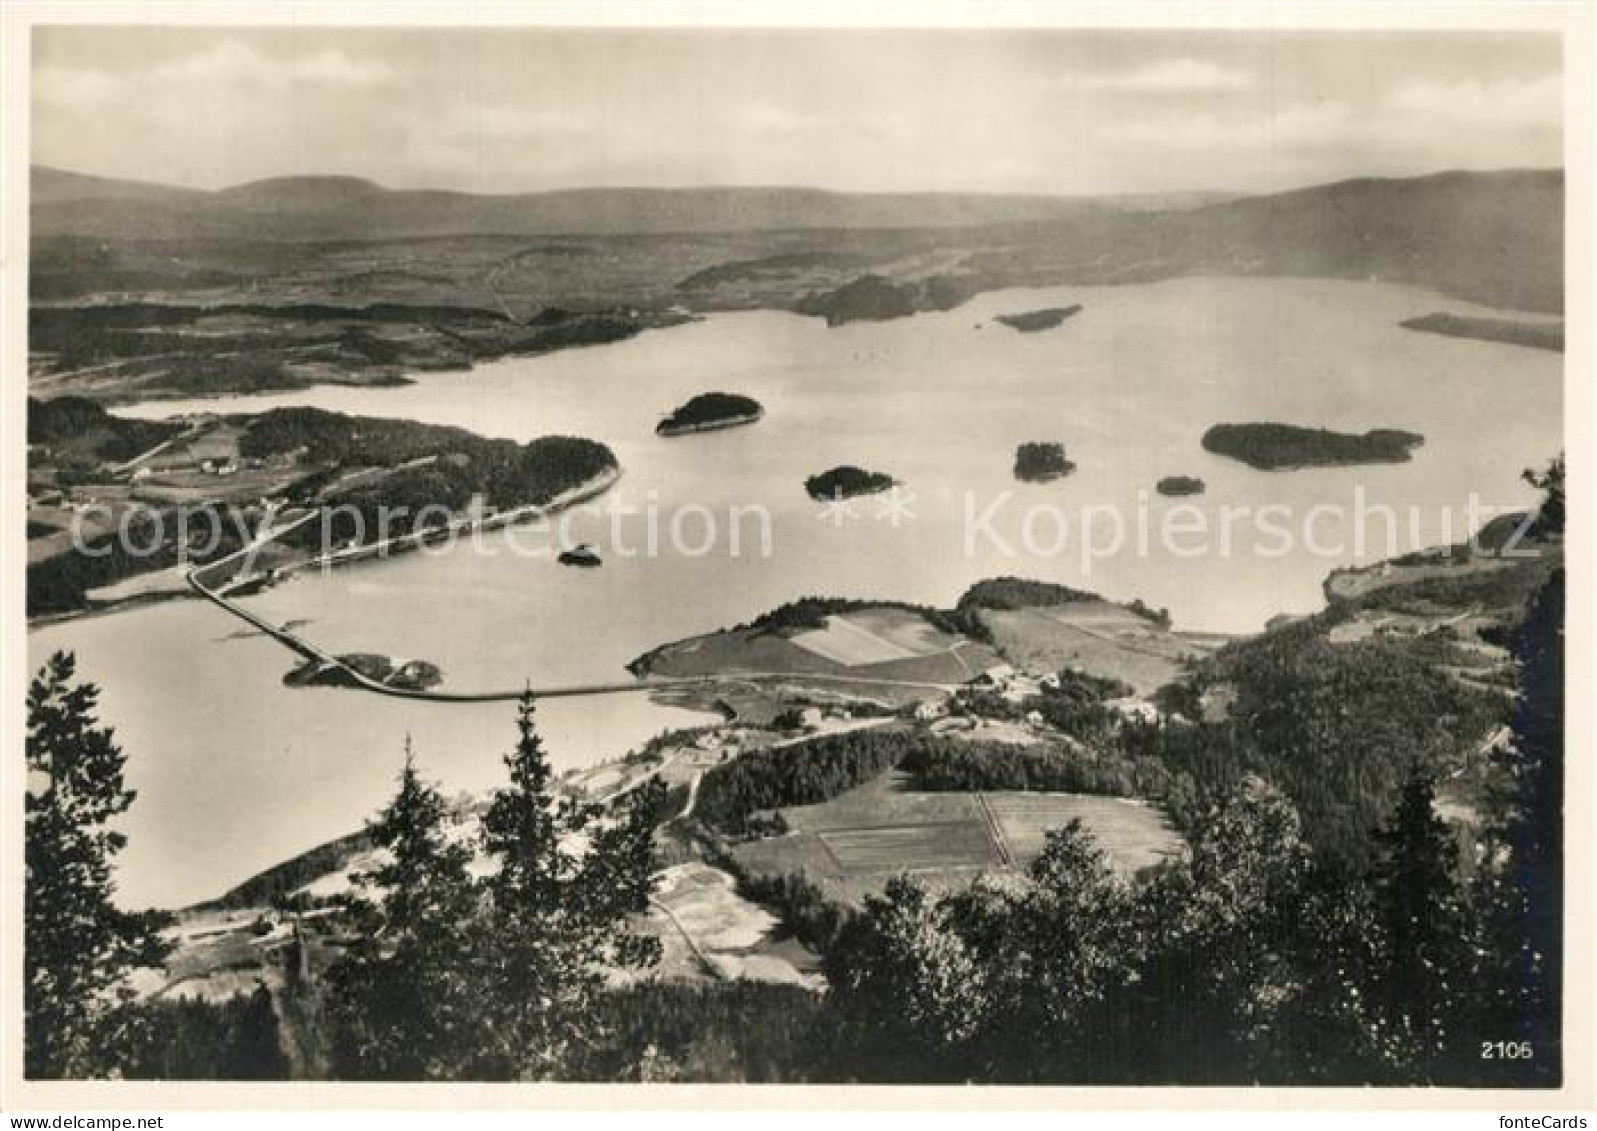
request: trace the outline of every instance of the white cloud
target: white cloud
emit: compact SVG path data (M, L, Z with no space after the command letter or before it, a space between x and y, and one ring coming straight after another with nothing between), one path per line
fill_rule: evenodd
M165 86L196 84L202 88L249 87L284 90L303 84L335 88L362 88L382 84L394 76L386 65L374 60L355 58L340 50L326 49L307 56L269 56L240 40L224 39L196 52L160 64L150 69L149 76L154 83Z
M369 58L356 58L338 50L325 50L293 64L293 76L298 81L308 81L330 86L355 87L369 87L383 85L396 77L388 65Z
M747 102L733 110L733 118L740 126L757 131L776 131L780 132L809 129L834 124L819 115L796 111L788 107L769 102Z
M1144 146L1213 150L1319 147L1345 143L1358 126L1349 106L1342 102L1324 101L1284 106L1266 114L1254 113L1223 117L1209 112L1175 115L1115 123L1107 137Z
M1533 80L1489 83L1474 78L1454 83L1416 82L1394 91L1387 100L1391 109L1399 113L1422 117L1438 125L1481 131L1517 131L1527 129L1559 129L1562 117L1562 80L1560 75L1550 75Z
M1247 71L1225 67L1210 61L1191 58L1171 58L1150 63L1120 74L1102 74L1081 79L1079 85L1086 89L1138 93L1191 93L1241 90L1253 86L1253 76Z
M524 142L541 138L569 138L594 131L597 124L582 115L553 110L524 109L516 106L486 104L473 100L449 109L437 127L429 124L428 129L447 139L474 139L503 142Z
M41 66L35 72L32 93L34 102L72 112L84 112L115 102L124 96L127 84L122 78L94 69L65 67Z

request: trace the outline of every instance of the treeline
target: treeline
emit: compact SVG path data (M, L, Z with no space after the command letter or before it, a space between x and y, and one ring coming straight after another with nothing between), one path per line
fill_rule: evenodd
M316 482L324 500L347 510L332 514L334 540L374 540L388 515L388 534L412 533L418 511L441 507L459 513L478 497L485 505L501 509L546 503L562 493L618 468L615 456L606 445L583 437L543 436L525 444L482 437L462 429L397 420L350 416L311 408L283 408L250 418L239 448L245 456L262 457L305 450L310 460L343 466L392 468L421 459L431 461L392 472L371 484L358 484L328 497L326 475ZM322 537L318 524L309 524L298 532L299 540Z
M775 631L824 628L827 617L850 612L876 608L898 609L918 615L940 630L952 634L960 632L960 625L947 613L927 606L897 601L815 596L806 596L783 604L760 615L747 624L736 627Z
M387 467L425 456L454 451L470 454L514 447L514 441L488 439L461 428L405 420L355 416L309 407L284 407L257 415L233 418L233 422L247 426L240 440L240 453L246 457L262 458L306 449L314 459L363 466Z
M176 510L146 513L131 512L124 528L90 539L84 551L76 548L27 564L26 610L29 617L77 611L88 606L87 592L139 574L175 566L183 561L199 563L223 557L241 548L241 515L234 507L219 506L210 508L216 525L195 519L188 525L198 536L198 544L182 545L177 536ZM216 533L215 546L208 546L213 529ZM242 529L252 528L246 521Z
M80 396L64 396L41 400L30 396L27 401L27 441L30 446L61 447L66 450L51 455L80 463L98 460L125 462L181 432L184 426L173 421L149 421L120 417L107 412L98 402Z
M928 737L904 729L874 728L827 735L789 746L751 752L706 770L701 781L694 815L713 828L736 834L749 832L756 813L828 800L876 777L898 763L911 748Z
M1008 576L980 580L971 586L958 600L955 610L967 632L984 633L976 614L980 609L1015 610L1091 601L1103 601L1117 604L1162 627L1170 627L1168 610L1151 608L1139 599L1124 603L1112 602L1096 593L1054 583Z
M1464 573L1457 576L1446 575L1429 577L1378 588L1350 603L1354 607L1417 615L1434 615L1438 609L1456 609L1476 604L1484 609L1523 608L1545 578L1546 571L1535 562L1528 560L1494 569Z
M608 991L594 1002L594 1027L606 1036L570 1078L589 1081L655 1083L782 1083L817 1082L823 1054L825 1000L819 994L797 986L738 979L725 982L646 981Z
M235 910L284 904L295 891L317 878L338 870L355 856L372 848L368 833L363 830L322 844L259 873L215 899L197 905L196 910Z
M286 1053L280 1023L271 992L262 984L251 993L217 1003L190 997L142 1002L129 1009L126 1057L119 1066L120 1075L128 1079L191 1080L278 1080L290 1077L290 1060Z
M941 736L914 729L874 728L823 736L790 746L751 752L707 770L701 780L695 815L710 827L736 836L780 827L779 809L824 802L865 783L895 767L914 774L918 788L937 791L1011 790L1084 793L1165 800L1176 790L1177 778L1158 757L1134 757L1114 747L1098 750L1049 743L1032 747Z
M919 743L908 751L898 767L915 774L918 787L935 791L994 791L1005 790L1083 793L1108 796L1164 798L1170 787L1171 775L1158 759L1126 757L1114 751L1099 753L1087 749L1048 744L1034 746L948 739Z

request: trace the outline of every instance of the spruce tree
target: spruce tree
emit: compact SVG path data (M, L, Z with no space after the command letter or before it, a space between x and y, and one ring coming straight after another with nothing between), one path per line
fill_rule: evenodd
M124 913L113 904L112 858L125 846L126 836L111 827L136 796L124 784L125 756L109 728L98 725L98 689L88 682L74 683L75 659L68 653L55 653L31 683L27 698L25 834L25 1074L31 1078L74 1078L113 1074L130 1042L137 1013L127 1007L133 995L124 982L133 967L161 965L169 949L156 933L160 917Z
M1481 1039L1526 1044L1531 1055L1495 1062L1494 1082L1554 1084L1561 1078L1561 1023L1563 943L1564 816L1565 578L1557 569L1538 593L1514 639L1514 652L1521 668L1521 688L1513 724L1514 746L1496 773L1507 782L1492 798L1471 895L1478 919L1476 1007L1476 1027Z
M1459 1031L1458 1018L1467 991L1465 943L1467 924L1457 872L1457 846L1447 826L1436 813L1434 783L1418 759L1414 760L1389 825L1375 834L1379 851L1370 881L1376 939L1372 995L1382 1028L1382 1056L1410 1082L1434 1081L1446 1062L1472 1043L1473 1033Z
M653 873L652 833L659 796L655 789L638 790L613 812L552 792L552 771L536 728L534 699L529 691L518 704L518 742L505 759L511 784L494 795L483 820L483 846L499 867L489 881L491 941L478 968L482 998L481 1035L473 1076L497 1079L543 1079L568 1076L590 1058L602 1037L596 1000L616 967L649 965L658 949L628 932L625 917L646 910Z
M332 970L328 1009L332 1035L332 1070L337 1075L349 1078L408 1080L457 1078L471 1055L478 1009L472 978L473 945L478 936L476 890L467 868L472 856L467 846L449 841L444 825L445 805L439 793L419 778L408 743L397 795L368 830L372 841L387 859L361 880L367 895L353 907L359 940Z
M289 1074L289 1061L283 1049L281 1031L271 992L260 982L244 1002L234 1017L223 1052L219 1075L223 1079L256 1080L286 1079Z

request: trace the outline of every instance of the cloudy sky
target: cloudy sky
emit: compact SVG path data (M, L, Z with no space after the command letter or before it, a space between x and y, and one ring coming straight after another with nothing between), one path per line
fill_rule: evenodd
M1215 188L1260 191L1360 175L1561 164L1561 74L1559 41L1548 36L1360 33L896 32L44 28L34 31L32 150L36 162L84 172L211 188L286 174L351 174L397 187L443 187L496 192L596 185L800 184L851 190L952 190L1084 193Z

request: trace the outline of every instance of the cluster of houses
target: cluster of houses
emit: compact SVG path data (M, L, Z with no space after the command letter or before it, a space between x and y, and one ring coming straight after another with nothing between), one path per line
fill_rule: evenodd
M1031 696L1049 691L1058 691L1062 685L1060 674L1052 672L1036 677L1019 672L1009 663L998 663L987 668L967 683L968 688L994 692L1015 703L1021 703ZM951 717L952 699L947 696L921 700L912 708L912 717L918 721L932 723L934 731L956 729L967 720ZM1115 712L1124 720L1151 723L1159 721L1163 716L1156 705L1135 695L1104 700L1104 706ZM1032 710L1025 715L1027 725L1040 728L1048 724L1040 712Z

